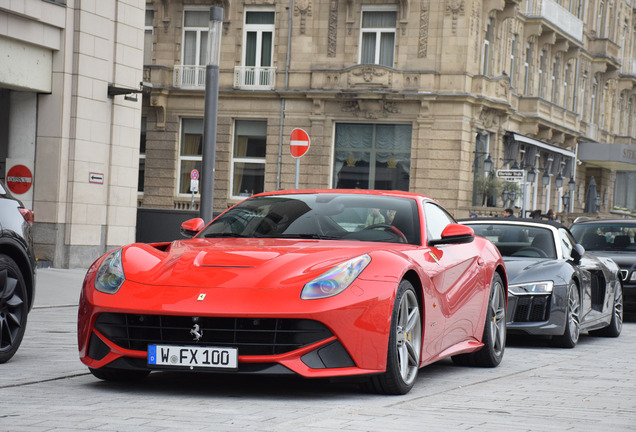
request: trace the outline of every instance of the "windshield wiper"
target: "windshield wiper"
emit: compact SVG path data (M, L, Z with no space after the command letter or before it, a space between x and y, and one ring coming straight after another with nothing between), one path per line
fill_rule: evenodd
M343 238L339 236L334 236L314 234L298 233L300 234L275 234L259 236L259 237L270 238L275 238L296 239L309 239L330 240L339 239Z
M231 238L246 238L251 237L246 235L238 233L209 233L202 236L205 238L222 238L226 237Z

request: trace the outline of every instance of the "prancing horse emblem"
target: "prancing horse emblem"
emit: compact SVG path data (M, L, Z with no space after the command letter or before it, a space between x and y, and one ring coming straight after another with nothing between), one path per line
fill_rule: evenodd
M190 334L194 336L194 338L193 340L198 342L202 337L203 336L203 332L198 324L194 324L193 328L190 330Z

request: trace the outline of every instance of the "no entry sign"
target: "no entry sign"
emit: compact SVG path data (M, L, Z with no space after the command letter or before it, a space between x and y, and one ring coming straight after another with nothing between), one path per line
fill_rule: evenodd
M302 129L296 127L291 133L290 148L291 156L295 158L299 158L303 156L308 150L310 146L310 139L308 134Z
M6 180L7 186L12 193L17 194L23 194L27 192L31 188L33 180L33 176L30 169L23 165L15 165L9 169Z

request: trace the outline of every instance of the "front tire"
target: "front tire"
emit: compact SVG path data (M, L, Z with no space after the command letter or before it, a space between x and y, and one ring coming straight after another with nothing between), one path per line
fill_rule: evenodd
M489 367L496 367L501 363L505 349L506 337L506 292L500 275L496 272L492 279L485 325L482 339L483 347L477 352L453 356L452 359L455 364L466 366Z
M578 288L575 282L571 281L568 287L568 300L566 312L566 322L564 334L559 336L552 336L551 345L556 347L569 348L575 347L578 342L580 335L580 297Z
M372 389L381 394L387 394L402 395L408 393L414 385L420 365L422 342L422 326L420 308L416 293L410 282L403 280L398 287L391 322L387 359L387 368L385 373L371 377L369 383Z
M19 269L15 262L9 257L0 253L0 364L4 363L11 359L18 349L25 333L29 306L25 282Z
M619 286L615 293L614 303L612 313L612 320L608 326L597 330L589 331L590 336L613 337L617 337L621 334L624 314L623 305L623 291L622 286Z

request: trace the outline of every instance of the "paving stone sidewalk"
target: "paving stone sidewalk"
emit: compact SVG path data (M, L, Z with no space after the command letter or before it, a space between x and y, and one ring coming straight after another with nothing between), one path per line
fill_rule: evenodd
M82 270L39 269L38 274L38 291L35 308L30 315L25 341L13 360L0 366L0 431L199 431L387 431L398 430L431 431L497 430L512 431L636 431L636 322L627 322L619 339L594 338L584 335L576 348L571 350L550 348L540 340L516 339L508 344L503 363L496 369L465 368L443 361L422 369L415 388L406 396L382 396L365 393L354 384L281 377L155 373L141 383L108 384L95 379L79 361L76 346L76 320L78 296L84 274Z

